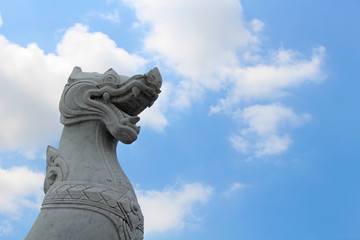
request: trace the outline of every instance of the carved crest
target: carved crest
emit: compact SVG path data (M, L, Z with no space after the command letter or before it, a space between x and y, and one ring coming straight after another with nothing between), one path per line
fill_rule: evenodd
M60 103L61 121L64 125L74 124L82 121L95 120L100 120L104 122L110 133L117 139L127 144L131 143L136 140L140 129L136 124L140 119L136 116L146 108L151 106L157 98L160 91L162 80L159 70L155 68L143 75L135 75L129 78L125 76L119 75L111 68L103 74L82 72L81 68L75 67L63 92Z
M66 180L67 179L68 171L66 164L64 160L59 153L58 150L48 145L46 159L47 164L46 169L46 174L44 182L44 192L46 193L55 182L61 182Z

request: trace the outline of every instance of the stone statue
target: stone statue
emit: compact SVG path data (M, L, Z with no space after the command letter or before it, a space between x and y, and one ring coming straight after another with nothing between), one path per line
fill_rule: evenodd
M162 82L161 75L156 67L144 75L136 75L130 78L122 75L118 75L114 70L110 69L103 74L82 72L81 68L75 67L66 84L60 102L61 122L64 126L58 150L48 145L46 174L44 185L45 196L39 216L25 239L30 240L67 240L71 239L98 240L104 239L137 240L143 239L144 225L143 216L132 185L117 161L116 148L118 141L129 144L135 141L140 130L136 124L140 119L137 115L147 107L151 106L158 96Z

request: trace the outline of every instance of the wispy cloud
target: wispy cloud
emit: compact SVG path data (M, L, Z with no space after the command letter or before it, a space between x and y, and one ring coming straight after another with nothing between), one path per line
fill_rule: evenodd
M277 50L269 49L263 49L261 32L265 26L263 22L257 18L247 21L243 16L243 9L240 1L232 0L219 1L215 0L201 0L197 1L185 0L175 0L170 4L161 0L148 1L144 0L123 0L135 10L137 17L137 27L144 26L145 36L143 40L145 51L152 54L157 62L172 70L182 79L178 82L172 82L172 93L168 100L168 105L174 109L182 109L190 106L209 91L223 91L223 96L217 103L210 107L210 114L223 112L232 114L240 108L255 106L260 102L270 105L274 100L278 101L282 100L297 88L307 83L318 83L325 79L326 75L323 70L326 49L322 46L315 47L311 56L305 56L296 50L286 49L282 47ZM287 149L291 139L285 135L272 135L273 146L265 139L267 146L260 147L256 154L261 155L280 153ZM246 150L249 136L245 135L231 136L231 142L236 148ZM259 138L265 136L257 134Z
M108 20L114 23L120 23L119 11L115 9L113 12L99 13L99 16L101 19Z
M229 140L231 144L235 149L245 153L249 153L253 154L257 157L261 157L267 155L279 154L287 150L292 141L289 135L287 134L288 128L296 127L305 123L310 119L310 115L305 113L300 115L297 114L291 109L278 104L270 104L268 105L256 105L248 107L235 113L235 119L239 121L242 127L240 132L231 136Z
M0 28L3 24L3 22L1 12L0 13Z
M296 88L305 83L317 83L322 81L326 77L321 69L325 55L325 47L318 47L313 50L313 56L309 59L303 59L299 57L301 54L295 51L281 49L272 54L268 64L258 64L253 66L229 68L224 66L223 71L227 73L226 75L230 77L230 86L226 97L220 100L216 106L212 106L210 112L215 113L222 111L231 109L241 103L249 103L260 100L265 100L272 101L275 99L280 99L289 94L288 91Z
M245 184L240 182L235 182L233 183L232 183L229 187L224 193L223 195L227 198L230 198L236 195L236 193L245 188L249 186Z
M165 81L162 85L161 89L161 93L160 97L156 100L154 104L151 108L147 109L141 113L140 114L140 123L138 123L142 126L148 126L154 129L162 132L169 123L165 115L165 113L167 110L168 106L168 102L173 92L172 85Z
M196 1L184 0L174 0L171 5L161 0L148 1L144 0L123 0L136 11L138 26L144 26L144 54L151 54L157 63L169 71L174 72L180 81L168 81L160 98L150 110L142 114L142 123L160 131L169 124L166 115L167 111L181 109L191 106L195 100L201 98L209 91L221 91L224 95L208 110L212 114L224 112L231 116L240 108L245 109L259 104L266 105L281 101L297 88L307 83L319 83L326 77L323 68L326 51L322 46L314 48L311 56L305 56L295 50L281 48L274 50L263 49L260 33L264 27L264 23L259 19L245 20L241 3L235 0L200 0ZM115 42L106 35L99 32L90 32L86 26L77 24L66 30L54 53L46 54L33 42L25 48L9 41L5 37L0 35L0 74L3 84L0 90L0 116L3 123L0 127L0 150L20 149L25 152L31 152L32 145L48 142L58 136L61 127L58 121L57 105L64 84L73 66L79 65L86 71L105 72L110 66L121 74L130 75L146 71L145 66L150 60L136 54L132 54L116 46ZM260 154L260 150L255 152L263 156L282 152L291 144L291 139L285 129L281 135L272 135L273 146L263 147L258 149L269 149ZM236 134L230 138L233 146L241 151L250 153L248 145L252 140L250 134ZM119 21L119 15L116 11L97 15L98 17L113 21ZM267 135L263 145L267 145L269 137ZM259 139L265 135L257 134ZM39 116L46 116L39 121ZM251 118L246 124L250 124Z
M137 194L145 219L145 229L146 233L155 232L162 232L170 230L179 230L185 227L191 217L195 216L194 210L197 203L206 203L209 199L213 191L212 187L197 183L193 183L191 184L186 184L178 188L172 187L168 187L161 191L153 190L141 190L137 192Z
M254 32L258 32L262 31L265 25L263 22L258 19L254 18L256 19L254 19L250 22L252 29Z
M117 9L115 9L111 12L91 12L86 15L85 20L100 19L106 20L116 24L118 24L121 22L119 12ZM106 3L110 3L112 2L108 2Z
M137 190L137 194L145 219L145 229L146 233L155 232L162 232L170 230L180 230L189 225L190 223L198 220L195 208L198 204L205 204L211 196L213 191L212 187L199 183L191 183L179 186L167 187L161 191L155 190ZM44 174L35 172L26 167L22 167L15 167L8 169L4 169L0 168L0 214L9 214L16 217L20 216L23 209L27 208L40 209L41 202L44 196L43 189ZM11 224L7 222L0 223L0 236L11 232ZM238 186L234 185L233 190L234 192Z
M0 150L18 150L28 153L32 152L32 148L51 142L58 136L61 129L59 121L58 103L65 83L74 66L81 66L84 71L90 71L105 72L109 67L113 67L119 74L132 75L145 72L145 67L146 60L138 55L129 53L123 49L116 46L115 42L106 35L99 32L89 32L87 26L77 24L66 30L54 53L47 54L34 43L29 44L24 48L8 40L0 34L0 73L2 85L0 89L0 116L2 124L0 126ZM153 121L150 126L154 125L159 128L167 123L160 116L159 123Z
M40 205L43 197L43 191L42 187L44 179L44 174L35 172L24 166L22 167L15 167L8 169L4 169L0 168L0 213L21 214L21 210L24 208L33 208L40 209Z
M193 102L181 100L186 99L192 99L197 97L200 93L197 88L217 90L223 86L225 78L219 75L222 66L236 66L238 62L237 49L255 48L259 40L245 26L242 16L242 8L238 1L227 0L223 1L210 0L190 1L174 0L171 5L159 0L152 1L138 0L133 1L124 1L135 8L139 23L145 26L151 26L143 42L145 50L153 54L167 66L183 76L183 80L176 87L178 90L173 100L176 107L180 108L188 106Z
M12 227L12 226L9 221L2 221L0 224L0 237L1 237L10 233L11 233L13 228Z

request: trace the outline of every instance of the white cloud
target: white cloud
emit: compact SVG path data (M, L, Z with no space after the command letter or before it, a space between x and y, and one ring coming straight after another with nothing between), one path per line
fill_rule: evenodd
M269 136L262 141L263 142L258 142L256 146L257 150L256 155L260 157L266 155L272 155L279 154L287 150L290 145L292 141L288 135L284 135L280 136L274 134Z
M3 22L1 12L0 15L0 28L3 24Z
M0 96L0 117L1 121L0 130L0 150L19 150L30 154L33 148L50 142L59 137L61 129L59 121L58 103L64 86L74 66L81 66L84 71L95 72L104 72L111 67L121 74L130 76L136 74L146 72L145 66L146 60L138 55L128 53L124 49L117 47L115 42L106 35L99 32L89 32L88 27L80 24L76 25L66 30L65 34L58 44L56 53L45 54L35 43L28 44L25 48L7 40L4 36L0 35L0 77L1 81ZM157 119L143 120L144 125L148 125L154 128L161 129L167 124L165 117L158 111L153 114Z
M163 232L169 230L178 230L185 227L190 217L194 216L195 206L196 203L206 203L211 195L213 190L211 187L198 183L184 184L181 188L166 188L162 191L151 190L145 191L138 191L137 196L143 212L145 220L145 233L156 232Z
M231 84L226 98L220 100L217 106L212 106L210 112L213 113L228 109L240 103L259 100L268 100L277 99L287 95L288 94L288 90L293 89L307 82L319 82L325 78L324 74L321 68L323 63L323 59L325 54L325 50L323 47L319 47L313 50L313 57L309 60L301 60L297 58L299 54L293 51L281 49L274 54L271 61L272 63L267 65L263 64L241 68L225 68L223 69L230 78Z
M190 81L192 85L200 84L203 87L210 89L217 89L222 86L225 79L218 76L219 67L224 66L233 66L238 64L238 59L236 54L238 49L248 47L258 43L258 39L244 26L244 22L242 18L242 8L237 0L227 0L223 1L211 0L187 1L179 0L171 1L171 4L162 0L149 1L143 0L127 1L126 2L135 8L139 23L145 25L150 24L151 28L144 40L144 46L147 51L157 54L157 58L164 60L166 64L185 77L185 81ZM188 92L187 98L197 97L198 92L196 91ZM188 84L181 81L179 85L179 89L187 92L183 86Z
M252 29L254 32L258 32L262 31L263 27L264 29L265 24L261 21L260 20L255 18L256 19L254 19L250 22Z
M230 185L228 190L226 192L225 190L224 196L227 198L231 198L233 196L239 191L249 186L240 182L235 182Z
M201 98L209 91L223 91L223 97L210 109L210 113L232 112L239 107L262 102L282 99L298 87L306 83L317 83L325 78L322 68L326 51L324 47L315 48L311 57L305 57L296 51L281 48L276 51L267 51L263 49L260 34L265 24L257 18L247 22L243 16L243 9L239 0L226 0L222 1L212 0L174 0L170 2L162 0L122 0L135 9L137 17L137 25L147 30L143 40L145 53L150 54L156 62L174 72L179 81L166 84L163 93L150 111L143 114L142 124L160 130L169 124L165 115L167 109L176 109L188 107L196 100ZM130 75L145 72L146 59L136 54L131 54L120 48L105 34L98 32L91 33L86 26L77 23L74 27L67 29L55 53L46 54L34 43L24 48L10 42L0 35L0 77L2 81L0 92L0 118L9 124L9 129L4 123L0 127L0 149L12 149L39 143L45 143L59 134L59 129L57 105L63 86L74 65L82 66L84 71L104 72L111 66L120 74ZM249 140L246 136L241 136L242 141L234 135L231 140L244 150ZM115 11L109 14L103 14L103 17L117 21L119 15ZM288 140L281 138L277 142L285 144ZM39 116L44 116L39 122ZM40 88L47 91L39 91Z
M255 34L264 28L264 23L257 19L247 22L243 18L243 10L241 4L238 0L227 0L223 1L209 0L190 1L182 0L174 0L169 5L166 1L160 0L149 1L143 0L125 1L135 9L139 23L150 27L144 40L144 46L145 50L154 54L168 66L184 77L176 87L178 94L174 94L178 108L190 106L193 98L195 98L205 90L214 90L225 89L227 97L220 102L227 102L217 106L218 111L222 110L223 104L228 105L237 104L240 100L249 99L255 100L275 95L280 96L284 89L298 86L302 83L308 81L318 81L324 78L321 68L325 51L323 47L316 48L311 59L303 59L300 54L291 54L296 51L280 49L275 54L268 57L257 54L261 48L261 39ZM178 101L179 96L186 101Z
M308 119L307 115L305 115L301 118L295 114L292 110L276 104L270 105L255 105L244 109L240 114L242 119L245 123L249 125L249 127L247 130L243 130L244 135L245 134L250 131L262 135L270 134L277 131L280 126L286 124L297 125L301 123L303 119Z
M1 237L10 233L11 233L13 228L12 228L11 224L7 221L2 221L2 223L0 225L0 237Z
M178 82L173 82L173 91L168 101L171 108L180 109L191 106L194 101L204 96L207 91L223 91L224 95L216 104L210 107L210 113L217 113L221 112L232 113L240 106L244 107L262 101L262 103L282 99L297 88L307 83L320 83L325 77L323 68L326 51L324 47L320 46L313 49L312 55L308 57L296 51L282 48L275 51L262 48L262 38L260 34L265 25L262 21L256 18L250 21L246 21L243 16L243 9L239 0L226 0L222 1L212 0L174 0L170 2L163 0L123 0L135 10L137 17L136 28L142 27L145 31L144 50L154 56L155 60L163 64L174 71L182 80ZM257 151L259 155L273 154L285 151L291 143L291 139L285 133L281 135L275 134L271 137L254 132L259 137L266 137L258 147ZM232 145L243 152L248 152L252 141L247 134L235 135L230 138ZM268 140L273 139L272 146Z
M106 13L98 12L91 12L86 15L87 20L94 19L98 19L98 18L109 21L113 23L118 24L120 23L120 19L119 12L117 9L114 9L113 12L104 12ZM110 3L112 2L108 2L106 3Z
M20 214L22 208L31 208L40 209L41 202L43 197L43 191L42 187L44 179L44 174L34 172L27 168L28 167L15 167L8 169L4 169L0 168L0 213Z
M114 23L120 23L119 11L115 9L113 12L101 13L99 13L100 18L105 19L103 20L108 20Z
M243 137L238 135L239 134L233 134L233 135L229 137L229 141L233 148L244 153L248 153L248 151L251 145L250 146L250 142Z
M164 82L161 88L161 94L160 94L158 99L157 99L152 107L144 111L139 115L141 120L140 121L139 125L144 126L148 126L159 131L163 131L166 126L168 125L168 121L163 113L167 111L169 98L171 93L173 92L172 86L169 82Z
M268 105L256 105L248 107L241 111L239 111L235 114L235 118L240 121L243 127L241 131L237 134L232 135L229 139L230 143L235 149L245 153L253 153L258 157L269 155L279 154L287 150L293 140L285 133L289 127L296 127L302 125L310 119L310 115L306 114L297 115L292 109L276 104L270 104Z
M73 66L77 65L82 67L83 71L92 71L103 72L107 70L111 67L119 73L119 74L128 75L138 74L140 70L144 71L145 59L137 55L128 53L123 49L117 47L115 41L111 40L108 36L100 32L89 33L88 27L81 24L77 24L74 26L67 30L61 41L57 46L57 52L60 58L62 58Z
M212 187L204 185L200 183L194 183L190 184L185 184L180 187L170 187L166 188L162 191L150 190L137 190L137 196L145 218L145 229L146 233L155 232L162 232L170 230L178 230L182 229L195 219L196 208L197 204L205 204L209 199L213 191ZM39 209L44 196L43 189L44 174L34 172L25 166L6 169L0 168L0 213L11 214L17 216L21 214L21 210L25 208L30 208ZM0 225L0 236L11 229L10 225L4 223Z

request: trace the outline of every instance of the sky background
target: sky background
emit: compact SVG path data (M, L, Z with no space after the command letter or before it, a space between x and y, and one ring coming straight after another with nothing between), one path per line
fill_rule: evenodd
M154 106L140 115L142 128L137 141L130 145L118 144L119 162L135 187L145 218L145 239L172 240L194 239L285 240L360 240L360 199L359 124L360 2L355 0L334 1L286 0L164 0L52 1L0 0L0 239L23 239L29 231L39 212L43 196L42 187L45 170L45 154L47 145L58 147L62 126L59 121L58 102L64 86L74 66L79 66L85 71L102 73L111 67L123 75L143 74L157 65L163 77L162 92Z

